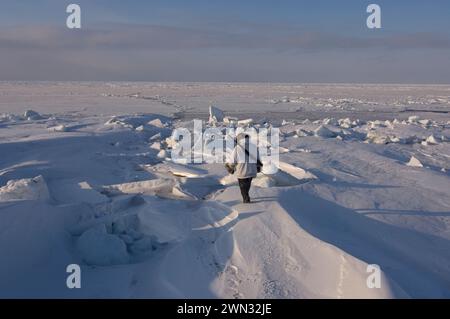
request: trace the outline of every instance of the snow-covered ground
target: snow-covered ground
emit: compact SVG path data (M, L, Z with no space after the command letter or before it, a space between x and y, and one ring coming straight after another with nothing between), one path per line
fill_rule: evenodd
M22 83L0 82L0 297L19 297L106 298L110 297L153 298L357 298L450 297L450 86L413 85L164 83ZM251 119L240 123L281 128L280 170L276 175L259 175L251 189L252 204L242 205L238 187L221 164L180 165L170 162L171 132L176 127L189 127L194 118L208 120L208 105L214 105L223 110L226 123ZM81 264L81 289L69 289L66 285L68 264ZM367 265L378 264L382 273L381 288L368 288Z

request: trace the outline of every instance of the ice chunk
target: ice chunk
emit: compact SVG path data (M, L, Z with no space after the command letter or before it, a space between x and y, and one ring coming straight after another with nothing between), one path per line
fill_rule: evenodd
M348 128L352 128L353 126L352 121L348 118L344 118L346 119L340 119L338 122L338 123L340 127L348 129Z
M129 262L129 256L127 252L127 248L125 243L119 236L108 234L105 225L101 224L84 232L77 241L77 248L82 258L87 264L94 265L105 266L121 264L125 264Z
M247 119L243 120L240 120L238 121L238 125L243 126L251 125L254 121L253 119Z
M390 129L394 129L394 126L392 122L388 120L387 119L384 123L384 125Z
M389 138L391 143L400 143L401 141L399 137L395 136L390 136Z
M423 126L427 127L431 125L431 121L429 119L426 119L422 120L417 121Z
M155 119L150 121L146 124L154 126L158 128L165 128L165 124L158 118Z
M57 126L56 126L48 128L49 131L60 132L65 132L67 131L67 127L63 125L59 125Z
M386 144L390 143L390 137L379 133L376 131L369 131L366 136L366 142L376 144Z
M295 136L300 137L305 137L311 135L310 132L307 131L303 129L299 128L299 129L295 131L296 136L295 134L294 138Z
M30 121L33 120L39 120L44 118L39 114L39 113L32 110L28 110L24 113L24 117L28 120Z
M124 120L118 117L114 116L103 125L108 126L121 126L127 128L132 129L135 127L130 123L128 123Z
M154 142L154 143L150 145L150 147L151 149L158 150L158 151L161 150L161 143L159 142Z
M419 167L419 168L423 167L423 165L418 159L413 156L412 156L410 160L406 165L412 167Z
M135 131L139 132L143 132L147 130L147 128L143 125L141 125L137 127L136 126Z
M162 136L161 137L161 133L158 133L156 134L151 137L150 137L149 141L157 141L161 140Z
M338 136L337 135L337 134L326 127L322 125L321 126L317 128L314 132L314 135L320 137L330 138Z
M426 143L430 145L437 145L438 143L434 136L432 135L431 135L426 139Z
M374 129L382 127L386 126L385 125L384 123L378 120L374 120L376 121L370 121L369 120L368 125L370 129Z
M159 151L157 155L158 158L163 159L167 158L168 156L168 154L166 150L163 149Z
M216 107L212 106L210 106L209 108L210 118L209 116L209 121L210 123L223 122L224 118L224 114L223 111Z
M265 171L265 170L255 178L254 183L255 186L266 188L273 187L292 186L300 184L308 181L317 178L316 176L300 168L284 162L279 162L278 165L279 169L270 173ZM224 180L220 182L224 185L230 184L230 180Z
M417 123L420 119L420 117L418 116L410 116L408 119L408 123L412 124L413 123Z
M233 125L237 123L238 121L238 119L233 117L224 117L223 123L224 122L226 124Z
M12 180L8 181L6 185L0 188L0 201L29 200L45 200L49 199L49 192L45 181L42 175L30 179L26 179Z
M336 119L332 118L327 118L323 120L323 124L326 125L331 125L335 126L339 125L339 123Z

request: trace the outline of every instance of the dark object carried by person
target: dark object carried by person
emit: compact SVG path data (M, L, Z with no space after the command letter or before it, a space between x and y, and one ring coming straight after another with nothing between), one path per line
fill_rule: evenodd
M263 164L258 158L257 160L257 173L260 173L262 170Z
M234 174L235 170L235 165L233 164L227 163L226 162L225 167L229 174Z

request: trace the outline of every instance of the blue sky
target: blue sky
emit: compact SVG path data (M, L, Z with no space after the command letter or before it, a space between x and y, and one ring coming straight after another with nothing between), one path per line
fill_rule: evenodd
M394 1L328 0L303 1L299 0L253 0L247 1L225 0L150 0L146 1L92 0L0 0L0 80L81 80L196 81L349 82L450 83L450 1L438 0L429 1L399 0ZM65 8L70 3L78 3L82 9L82 30L65 29ZM368 30L365 23L368 14L364 11L369 3L378 3L382 9L382 30Z

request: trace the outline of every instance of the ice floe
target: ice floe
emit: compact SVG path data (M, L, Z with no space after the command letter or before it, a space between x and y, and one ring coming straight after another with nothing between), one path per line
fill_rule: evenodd
M0 202L5 201L28 200L48 200L50 196L49 191L47 185L43 176L40 175L33 178L13 180L9 180L6 185L0 188Z

